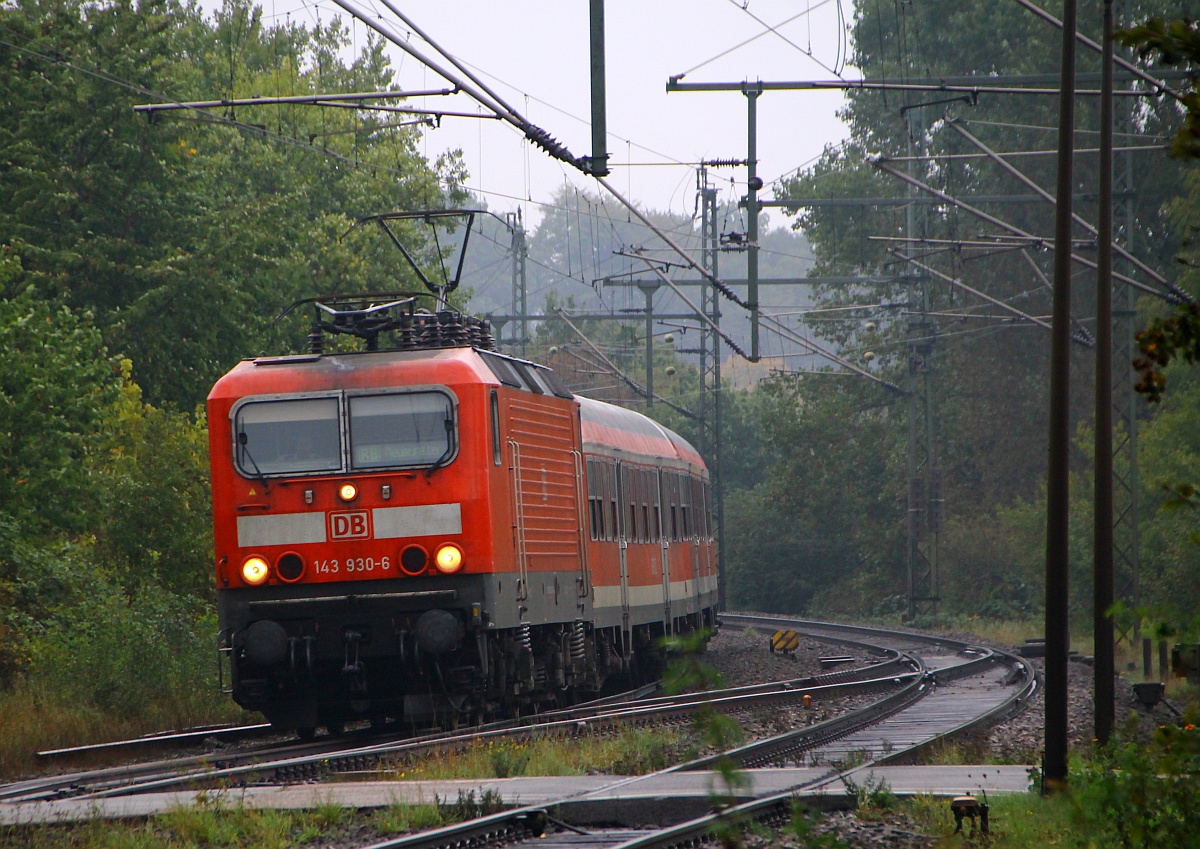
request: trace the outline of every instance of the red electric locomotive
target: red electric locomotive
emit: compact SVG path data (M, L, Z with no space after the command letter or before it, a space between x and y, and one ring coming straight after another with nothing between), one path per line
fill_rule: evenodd
M548 368L495 353L486 324L446 310L433 315L414 309L415 298L323 298L307 355L246 359L216 383L208 398L220 646L236 702L302 734L363 718L447 723L565 703L599 691L613 675L653 676L661 660L657 637L714 625L718 592L707 471L697 452L684 439L636 412L572 395ZM366 339L365 352L323 354L325 332L349 333Z

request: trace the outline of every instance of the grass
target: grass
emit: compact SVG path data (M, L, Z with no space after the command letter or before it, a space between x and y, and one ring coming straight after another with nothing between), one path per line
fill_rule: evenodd
M1081 834L1076 820L1074 802L1067 796L1043 797L1033 792L1016 794L999 794L988 797L990 828L989 837L985 839L976 832L975 839L997 849L1043 849L1052 845L1063 849L1087 849L1105 844L1095 842L1096 835ZM933 845L939 849L969 845L965 838L969 836L970 822L964 820L964 832L955 834L955 819L950 811L949 800L925 796L917 796L900 803L899 809L920 825L922 832L937 839Z
M504 778L524 775L563 776L599 773L619 775L639 775L665 768L680 759L689 744L681 734L672 731L635 729L614 736L567 739L536 739L526 742L495 740L480 741L469 748L422 754L420 758L402 761L385 772L382 777L412 780L443 780L477 778Z
M82 703L65 701L24 682L18 682L12 688L0 692L0 727L6 731L0 737L0 781L61 768L61 762L47 764L36 759L37 751L124 739L177 728L176 723L183 719L192 726L251 720L222 694L214 694L210 700L194 700L194 708L182 717L175 706L146 705L138 714L104 710ZM95 765L99 760L85 759L71 763L75 766Z
M1048 798L1033 792L990 796L990 836L956 834L948 800L922 796L900 801L883 782L853 784L861 820L890 824L902 816L901 829L919 831L931 837L936 848L984 845L998 849L1105 849L1119 846L1176 849L1193 846L1198 823L1192 800L1200 794L1200 733L1192 722L1160 728L1151 742L1118 744L1105 751L1073 759L1068 791ZM462 794L456 801L441 800L425 805L393 805L373 811L354 811L329 802L304 811L258 810L212 802L201 795L192 807L181 807L147 819L33 827L9 827L0 831L0 849L221 849L243 847L315 849L320 846L373 843L393 835L424 830L497 811L503 803L497 795ZM571 775L591 771L630 773L655 768L690 744L672 732L633 730L613 739L537 740L520 744L481 741L466 751L446 754L398 768L397 777L439 779L517 774ZM846 847L835 835L817 831L817 819L801 811L790 829L804 846ZM971 746L941 753L945 761L976 755Z
M970 734L955 740L943 741L924 749L919 762L926 765L997 764L1036 764L1040 762L1041 753L1032 749L1027 750L1015 748L1001 752L996 751L988 742L985 731Z
M10 826L0 830L0 849L182 849L222 849L238 847L261 849L289 849L345 843L361 844L457 822L495 807L498 799L475 801L473 797L454 802L416 805L393 804L383 808L362 812L328 802L302 811L259 809L225 805L199 799L195 806L177 808L143 820L97 820L84 823L43 826Z

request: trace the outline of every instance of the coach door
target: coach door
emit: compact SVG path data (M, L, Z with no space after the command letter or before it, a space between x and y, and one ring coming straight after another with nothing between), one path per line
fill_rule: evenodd
M700 610L703 606L700 599L704 596L703 586L705 582L702 578L701 563L701 551L706 533L706 523L702 484L700 478L689 478L689 484L691 492L692 533L694 538L693 549L695 603L694 610Z
M668 635L672 633L672 622L670 568L670 543L665 522L663 506L666 501L664 497L664 476L661 469L656 469L654 473L655 488L654 521L660 545L660 554L662 569L664 633Z
M630 631L630 612L628 566L627 550L629 536L632 530L628 525L628 518L625 507L629 484L623 461L618 461L616 465L617 483L618 520L617 525L623 631L628 642Z

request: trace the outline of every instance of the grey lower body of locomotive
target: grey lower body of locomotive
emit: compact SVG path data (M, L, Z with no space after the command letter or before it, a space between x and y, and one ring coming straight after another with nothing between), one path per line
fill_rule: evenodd
M580 595L579 571L531 573L528 586L512 573L423 577L406 580L401 591L394 580L274 586L218 592L220 647L229 675L228 686L237 704L264 714L274 725L306 731L362 719L401 719L414 725L443 724L516 713L591 697L615 680L654 679L661 671L663 655L657 639L667 633L711 627L715 621L715 599L690 599L667 604L593 609L591 593Z

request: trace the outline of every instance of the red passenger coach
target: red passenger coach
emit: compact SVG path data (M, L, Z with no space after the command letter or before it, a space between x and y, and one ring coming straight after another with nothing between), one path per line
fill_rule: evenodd
M235 701L303 734L362 718L451 722L565 703L600 691L613 676L652 677L662 661L656 638L713 625L718 594L706 468L689 443L638 413L572 395L548 368L495 353L485 324L452 312L422 313L410 297L381 302L360 297L320 301L309 354L244 360L216 383L208 398L221 650ZM366 352L323 354L325 332L349 333L366 339Z

